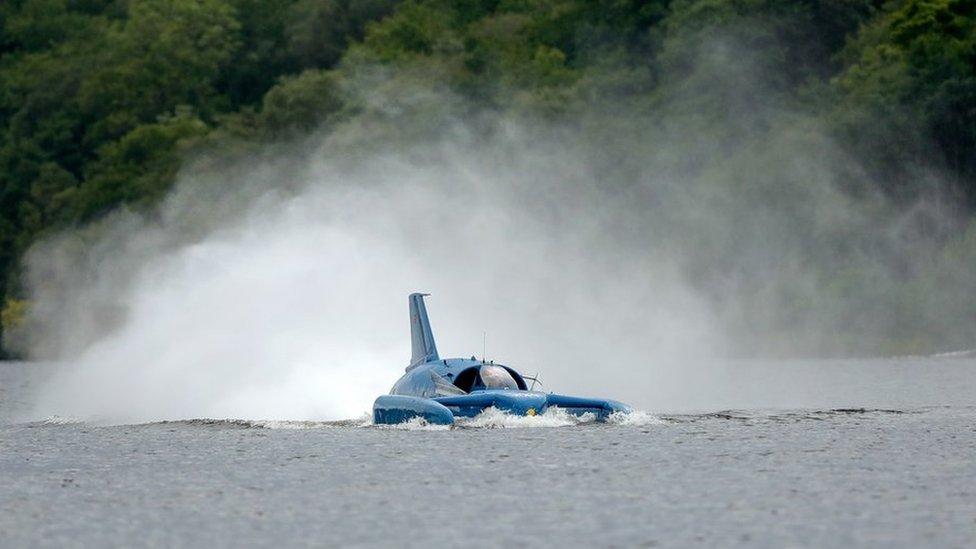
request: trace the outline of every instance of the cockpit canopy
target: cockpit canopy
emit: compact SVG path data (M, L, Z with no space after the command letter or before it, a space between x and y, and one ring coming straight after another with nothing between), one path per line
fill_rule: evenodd
M519 390L518 383L506 369L500 366L492 365L482 365L479 370L479 376L483 386L487 389L506 389Z
M511 369L504 366L492 364L483 364L468 368L459 373L454 381L454 385L466 393L476 390L495 389L526 390L527 386L518 373Z

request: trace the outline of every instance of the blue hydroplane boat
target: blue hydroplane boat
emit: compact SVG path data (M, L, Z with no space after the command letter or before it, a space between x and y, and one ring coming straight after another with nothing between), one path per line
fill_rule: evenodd
M558 407L578 416L590 413L598 420L604 420L614 413L632 411L627 405L611 400L574 397L530 390L524 377L511 367L472 358L439 358L429 322L424 300L425 294L414 293L409 296L409 302L412 348L412 358L406 372L393 387L389 394L378 397L373 406L374 424L396 424L415 418L421 418L432 424L452 424L457 417L472 417L491 407L516 415L534 415L542 413L551 407Z

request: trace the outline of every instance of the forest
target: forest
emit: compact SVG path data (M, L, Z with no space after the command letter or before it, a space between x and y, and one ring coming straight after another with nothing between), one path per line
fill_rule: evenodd
M765 74L762 102L802 115L846 154L861 160L841 178L845 193L907 206L940 197L954 222L934 225L925 237L943 242L943 252L965 264L976 249L976 21L976 2L969 0L260 0L7 0L0 4L0 288L4 330L14 329L30 309L30 296L22 281L25 255L34 243L57 232L87 227L118 208L152 213L190 162L207 153L211 165L227 165L315 132L326 133L370 108L361 90L365 73L396 87L422 82L459 99L457 116L512 111L542 120L578 121L596 110L625 124L636 112L665 113L659 124L700 128L702 135L723 131L751 132L775 122L758 117L736 131L716 105L728 104L737 89L715 85L697 71L696 44L719 36L749 55L750 67ZM891 335L902 341L891 352L924 350L933 345L966 345L974 323L972 298L944 300L970 322L946 341L935 342L916 325L896 320ZM914 293L938 283L945 270L921 282L919 270L910 265L899 270ZM852 290L834 279L839 297Z

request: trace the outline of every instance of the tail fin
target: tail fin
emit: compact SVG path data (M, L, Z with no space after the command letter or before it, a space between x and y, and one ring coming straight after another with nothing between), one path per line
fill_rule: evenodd
M414 293L409 295L410 322L411 330L412 352L411 362L408 370L412 367L425 362L435 361L439 359L424 301L424 297L429 294Z

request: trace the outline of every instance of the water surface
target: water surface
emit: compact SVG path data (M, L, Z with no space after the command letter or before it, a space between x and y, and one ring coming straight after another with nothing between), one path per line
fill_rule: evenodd
M721 410L690 413L659 412L632 417L613 425L577 424L559 415L523 420L491 415L461 428L379 428L358 420L331 422L193 419L126 426L22 419L32 382L31 365L6 363L0 371L0 545L49 547L157 545L198 546L473 546L759 546L967 547L976 536L976 364L971 360L851 361L845 371L837 363L792 365L798 381L829 392L832 381L816 377L818 365L844 387L823 398L823 406ZM743 378L761 380L769 362L743 366ZM845 406L832 406L841 391Z

